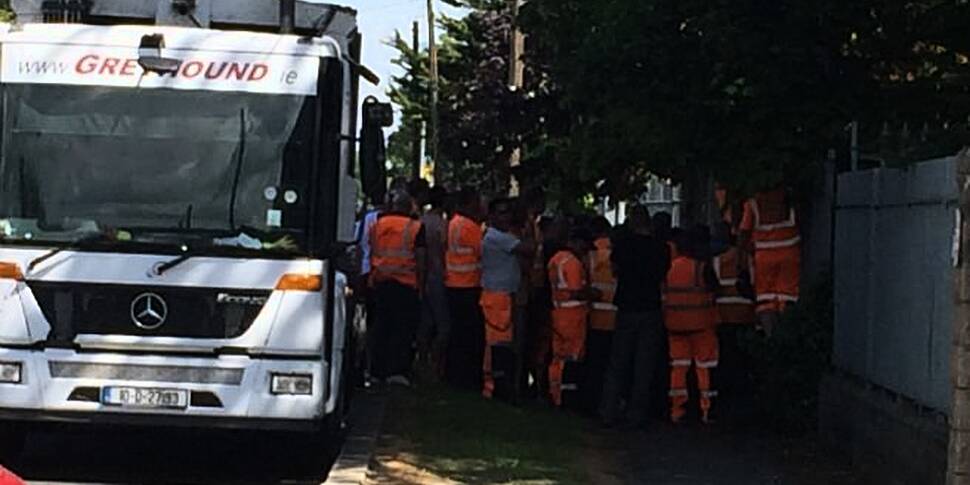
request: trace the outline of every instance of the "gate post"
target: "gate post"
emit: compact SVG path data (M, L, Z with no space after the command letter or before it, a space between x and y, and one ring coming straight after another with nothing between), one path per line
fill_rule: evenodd
M947 485L970 485L970 264L968 260L970 244L970 223L967 219L970 214L970 149L964 149L957 157L956 169L958 189L960 193L959 206L956 218L953 253L955 300L952 345L950 363L951 383L952 387L949 440L949 449L947 463Z

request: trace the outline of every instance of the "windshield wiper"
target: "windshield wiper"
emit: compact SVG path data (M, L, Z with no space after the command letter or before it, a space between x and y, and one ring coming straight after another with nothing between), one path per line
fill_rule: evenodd
M170 270L196 256L198 254L192 253L187 245L182 245L181 248L183 254L156 267L155 271L156 275L160 276Z
M100 240L106 237L105 233L99 232L78 238L68 243L67 245L55 248L30 261L27 268L28 273L41 264L68 249L74 249L81 245Z

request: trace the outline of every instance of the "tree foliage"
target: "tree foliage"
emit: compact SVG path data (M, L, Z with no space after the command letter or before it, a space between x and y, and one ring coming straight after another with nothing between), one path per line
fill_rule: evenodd
M532 0L526 5L523 22L531 38L529 60L550 75L570 120L569 136L559 144L558 164L567 165L580 186L608 179L612 193L635 191L648 171L683 180L695 171L708 171L729 184L750 189L781 178L796 181L809 178L829 149L846 146L845 125L857 119L867 128L864 149L887 158L906 158L916 146L921 156L927 152L952 150L967 139L969 41L959 28L970 15L970 5L957 0L933 0L920 3L886 0L804 2L800 0L608 0L593 2L574 0ZM894 136L905 125L921 132L919 137Z
M461 18L440 18L439 61L440 85L439 106L439 163L443 165L444 182L454 186L472 184L496 192L505 190L511 173L509 161L515 148L543 131L538 129L543 110L535 108L536 93L530 89L514 90L509 88L509 41L513 23L506 2L490 0L448 0L449 4L467 9L468 14ZM393 44L399 54L395 62L405 73L393 79L390 97L402 110L404 120L398 132L392 135L391 149L392 157L407 153L401 145L410 133L429 121L429 58L426 48L416 52L399 34Z

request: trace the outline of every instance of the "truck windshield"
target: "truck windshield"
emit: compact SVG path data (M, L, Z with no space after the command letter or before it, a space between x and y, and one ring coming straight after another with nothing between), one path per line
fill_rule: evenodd
M3 85L2 154L0 161L0 236L7 242L66 244L93 232L120 236L106 240L150 242L154 238L212 242L211 247L228 246L260 251L304 251L309 230L310 173L315 113L313 97L294 95L30 84Z

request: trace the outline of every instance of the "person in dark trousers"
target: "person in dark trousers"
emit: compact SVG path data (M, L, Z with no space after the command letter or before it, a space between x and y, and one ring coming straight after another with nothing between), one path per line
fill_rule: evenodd
M612 226L605 217L596 217L590 223L594 241L592 251L588 254L587 269L591 286L601 292L601 298L591 302L588 333L586 341L585 380L582 391L584 398L584 411L591 416L596 416L601 402L604 379L610 362L613 337L616 321L616 307L613 302L616 290L616 279L613 273L611 257L612 249Z
M422 322L418 339L418 346L423 358L431 364L438 378L443 377L444 365L444 351L447 345L449 328L448 302L444 283L445 269L445 247L447 236L447 222L444 209L446 193L443 188L435 187L429 190L428 201L431 207L421 216L422 226L425 231L427 247L426 280L422 303Z
M614 426L621 418L620 400L626 383L632 378L632 388L625 412L630 425L636 428L646 426L657 362L664 336L661 312L661 286L670 267L669 250L664 242L654 237L649 211L644 206L634 206L629 213L628 225L615 239L611 257L617 282L617 290L614 301L618 309L610 362L605 381L600 411L604 426Z
M481 292L481 260L483 231L481 226L484 212L481 196L477 190L465 187L458 195L456 208L449 222L446 244L445 265L445 279L451 327L446 355L446 381L454 387L481 393L483 382L482 364L485 344L484 319L480 304Z
M420 222L415 216L413 199L404 192L392 193L389 209L378 218L370 233L372 270L370 278L374 291L376 312L372 377L393 384L409 386L413 361L414 340L420 315L420 290L424 284L425 236Z

